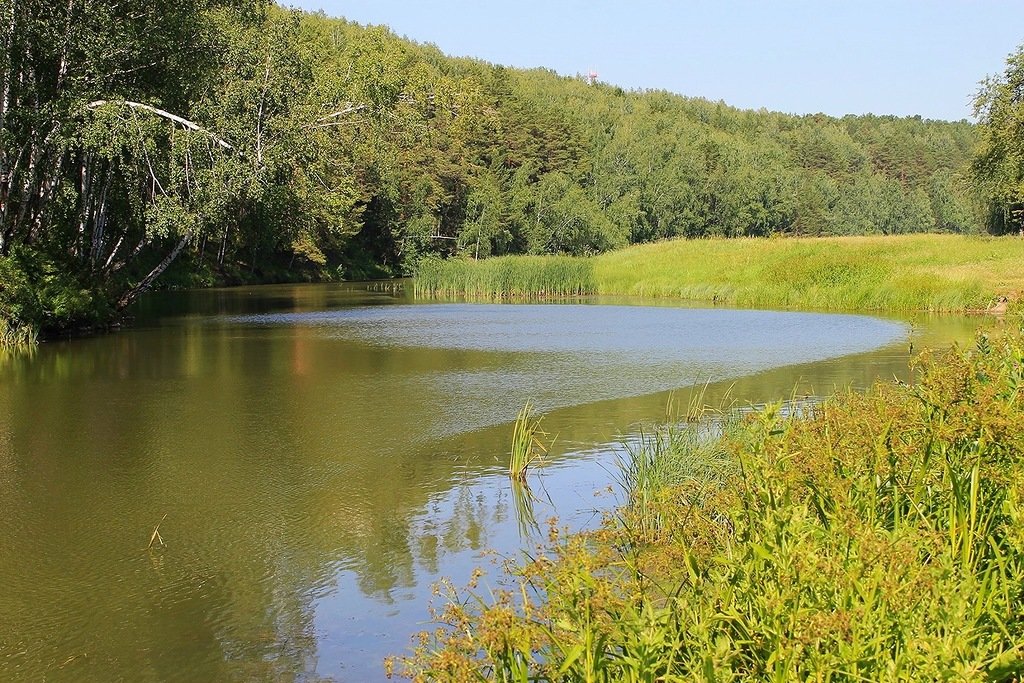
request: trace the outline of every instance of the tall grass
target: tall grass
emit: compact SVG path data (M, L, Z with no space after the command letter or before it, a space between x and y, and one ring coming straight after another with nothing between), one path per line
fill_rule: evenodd
M618 460L618 478L625 497L620 513L625 525L636 538L655 539L676 521L671 514L673 506L666 503L683 495L692 505L700 505L724 486L736 469L736 463L722 447L721 430L731 428L733 416L720 416L715 419L684 426L673 423L653 430L641 431L635 439L624 443L623 453Z
M475 261L426 261L414 281L418 293L496 298L541 295L596 294L685 299L738 306L829 310L948 311L983 311L1000 295L1016 299L1024 290L1024 240L1011 237L998 238L950 235L903 235L897 236L813 238L678 240L635 246L589 258L557 257L507 257Z
M34 346L38 340L38 332L33 326L25 324L18 325L9 322L0 316L0 350L17 350Z
M450 589L439 630L424 635L415 653L404 661L404 674L417 680L582 681L915 681L952 680L1019 681L1024 674L1024 403L1024 332L1016 321L1013 331L998 339L979 338L974 348L922 356L914 384L879 384L865 394L845 393L789 417L778 405L751 414L712 443L664 430L638 443L627 480L633 506L645 495L660 518L641 533L628 511L593 533L553 538L550 554L526 559L514 571L507 589L485 597Z
M512 256L481 261L428 259L422 262L416 272L414 287L417 294L440 296L463 296L486 299L577 296L594 293L596 289L593 277L593 265L589 260L565 256Z

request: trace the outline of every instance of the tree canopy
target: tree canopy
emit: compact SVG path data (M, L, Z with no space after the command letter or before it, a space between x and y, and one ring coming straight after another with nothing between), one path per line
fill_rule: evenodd
M1002 75L984 80L975 101L975 113L979 120L981 132L981 143L972 168L982 190L991 203L991 221L995 232L1015 231L1024 236L1024 45L1008 57L1006 69Z

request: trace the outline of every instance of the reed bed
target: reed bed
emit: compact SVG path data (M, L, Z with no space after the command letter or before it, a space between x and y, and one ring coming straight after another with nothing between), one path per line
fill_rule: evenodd
M902 235L892 236L808 238L678 240L635 246L593 257L506 257L474 261L426 261L417 273L414 287L422 295L460 295L493 299L537 296L594 294L683 299L743 307L824 310L983 312L1001 295L1016 300L1024 290L1024 241L1018 238L947 235Z
M780 405L750 413L714 441L665 430L641 440L628 459L628 504L596 532L564 536L553 526L548 551L522 560L488 596L448 586L435 616L439 629L422 635L414 654L391 665L418 681L890 681L1019 681L1024 673L1024 404L1024 331L1016 319L1004 335L979 337L974 348L921 356L914 384L880 383L865 394L844 393L788 417ZM646 524L636 518L653 512L658 518Z
M450 260L428 259L422 262L416 272L414 286L416 294L435 296L460 296L492 300L515 298L572 297L596 293L592 262L586 259L564 256L511 256L477 261L454 259Z

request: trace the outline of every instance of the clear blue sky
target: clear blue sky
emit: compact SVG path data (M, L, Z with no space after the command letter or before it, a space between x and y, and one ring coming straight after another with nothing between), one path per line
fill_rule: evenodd
M524 0L502 2L462 0L284 0L288 4L367 24L385 24L398 34L420 42L433 43L446 53L520 67L543 66L568 75L596 70L602 81L630 88L654 88L726 102L744 108L761 108L796 113L919 115L952 120L971 117L970 101L982 77L1002 72L1006 56L1024 41L1024 0L785 0L703 1L639 0L630 1Z

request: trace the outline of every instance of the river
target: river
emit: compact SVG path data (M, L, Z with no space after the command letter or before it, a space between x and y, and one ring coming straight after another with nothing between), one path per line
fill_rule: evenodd
M968 340L977 322L958 318L885 319L867 316L697 308L596 300L528 305L421 302L385 284L271 286L156 294L142 302L135 325L110 335L40 345L36 352L0 362L0 681L371 681L383 679L382 657L403 651L427 621L432 586L441 576L465 583L474 567L534 546L550 516L572 529L591 526L615 503L615 455L618 441L690 400L687 387L707 385L703 401L751 403L829 393L838 387L864 388L877 378L906 377L910 346ZM514 415L528 399L545 415L543 425L556 442L543 467L532 474L536 530L519 514L504 469Z

